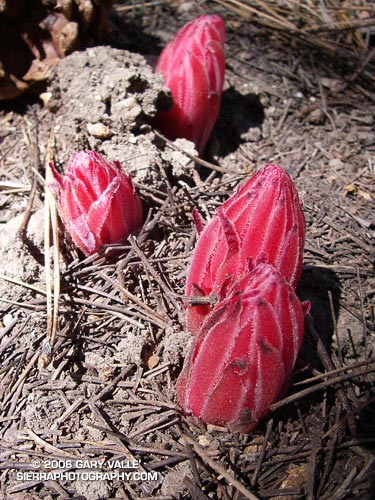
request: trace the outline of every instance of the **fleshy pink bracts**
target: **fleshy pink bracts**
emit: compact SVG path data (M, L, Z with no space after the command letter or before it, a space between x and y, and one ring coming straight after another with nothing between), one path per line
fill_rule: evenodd
M202 15L186 25L178 32L176 36L163 50L158 60L155 71L162 74L166 87L171 91L174 103L172 108L168 111L160 111L157 116L156 123L159 129L171 140L181 137L188 139L195 143L199 153L202 153L216 121L219 111L224 80L225 64L224 52L225 28L222 18L218 15Z
M304 315L309 307L308 303L301 304L290 284L274 266L260 261L255 267L232 285L223 300L219 302L205 318L177 382L178 401L185 413L195 415L207 423L226 426L233 431L248 432L256 426L259 420L270 411L270 407L289 386L292 371L302 340L304 328Z
M270 410L271 406L289 387L294 366L304 333L304 317L310 306L308 302L301 303L294 291L301 274L305 231L305 221L298 195L290 177L280 166L268 164L240 187L217 211L210 223L203 229L195 211L193 215L200 233L188 273L186 285L187 305L187 329L196 336L177 382L178 401L184 413L194 415L207 423L228 427L231 431L250 432Z
M296 287L301 274L305 233L305 220L294 184L288 173L277 165L267 164L236 191L217 211L216 215L200 234L187 275L186 288L186 295L191 298L214 294L221 298L225 297L227 288L246 271L250 262L255 262L260 258L274 265L292 286ZM194 305L194 298L187 308L187 330L194 334L198 333L201 324L209 309L208 305Z
M126 238L143 224L143 214L141 201L135 190L130 176L124 172L119 162L109 162L105 160L97 153L93 151L82 151L76 153L68 165L64 176L60 175L52 164L51 167L56 183L60 211L67 229L77 246L87 255L94 253L104 244L116 243Z

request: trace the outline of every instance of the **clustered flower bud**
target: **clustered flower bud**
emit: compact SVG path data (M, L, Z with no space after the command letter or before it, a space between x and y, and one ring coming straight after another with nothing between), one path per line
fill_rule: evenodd
M304 329L304 315L308 304L301 304L290 284L274 266L268 263L260 262L250 271L234 282L224 299L218 302L210 313L205 318L178 379L177 390L180 404L185 412L194 414L206 422L217 425L225 425L233 431L249 432L257 425L258 421L270 411L270 405L276 400L289 384L291 374L302 340Z
M216 121L219 111L224 80L225 64L224 52L225 28L222 18L218 15L202 15L184 26L175 37L163 50L158 60L155 71L163 76L165 85L171 92L173 99L173 106L169 111L160 110L155 121L159 129L171 140L181 137L193 141L199 153L202 153Z
M268 164L244 184L217 211L215 216L202 232L198 240L187 276L186 293L190 300L187 306L187 329L196 336L177 383L178 400L185 413L195 415L207 423L227 426L234 431L249 432L270 411L270 407L289 386L292 372L303 337L305 313L309 310L309 303L301 303L294 291L301 273L305 230L305 221L296 190L290 177L280 166ZM213 308L208 304L194 304L194 299L216 296L217 302Z
M277 165L268 164L238 188L237 192L228 199L217 211L216 215L200 234L187 276L186 295L190 297L199 296L208 296L213 293L223 298L230 283L234 281L246 271L250 259L254 262L263 256L285 276L294 289L297 285L302 269L303 250L305 238L305 220L294 184L288 173ZM196 334L209 308L204 305L191 305L187 310L187 328L191 333Z
M51 164L52 171L56 184L59 208L67 230L75 243L85 255L94 254L102 245L117 243L125 239L133 232L140 228L143 222L143 214L141 201L135 189L130 176L125 173L118 161L110 162L103 159L96 151L81 151L76 153L68 164L65 174L61 176Z

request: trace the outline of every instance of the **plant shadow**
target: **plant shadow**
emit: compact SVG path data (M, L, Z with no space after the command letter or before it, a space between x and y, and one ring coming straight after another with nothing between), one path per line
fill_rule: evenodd
M110 40L110 45L115 48L129 50L127 51L143 55L147 60L150 55L156 62L157 56L162 50L164 44L159 38L145 32L142 25L142 16L138 15L129 15L126 10L124 13L112 11L110 14L110 18L112 29Z
M260 129L265 117L263 106L258 95L252 93L242 94L232 87L223 91L219 117L217 121L211 138L206 149L206 156L212 156L213 153L221 157L225 156L237 150L241 143L255 141L259 139L261 135Z
M340 308L341 289L339 280L335 272L329 269L319 266L309 265L304 267L296 292L301 301L309 300L311 305L310 313L313 319L315 328L326 351L330 355L333 338ZM321 361L316 351L316 346L305 338L300 351L301 358L307 360L311 368L322 369Z

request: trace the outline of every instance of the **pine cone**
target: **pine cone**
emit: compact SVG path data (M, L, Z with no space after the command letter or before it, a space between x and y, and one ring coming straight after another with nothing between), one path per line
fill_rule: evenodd
M11 99L30 89L40 90L41 84L45 83L59 60L74 50L101 40L110 32L108 13L112 4L112 0L30 0L0 0L0 99Z

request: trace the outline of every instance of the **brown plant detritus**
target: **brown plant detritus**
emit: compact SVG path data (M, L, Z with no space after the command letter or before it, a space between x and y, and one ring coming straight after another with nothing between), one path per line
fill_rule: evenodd
M13 98L30 89L40 90L41 86L51 74L59 60L74 50L101 40L110 32L108 14L113 0L34 0L26 2L25 0L0 0L0 100Z

